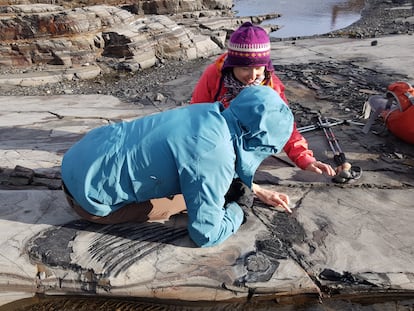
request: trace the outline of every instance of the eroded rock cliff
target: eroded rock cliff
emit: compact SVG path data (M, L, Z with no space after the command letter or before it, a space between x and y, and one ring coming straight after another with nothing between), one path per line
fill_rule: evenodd
M210 56L220 52L229 33L247 18L235 18L232 9L232 0L138 1L127 0L123 1L108 0L100 1L69 1L63 0L45 1L10 0L0 2L0 71L10 73L39 72L66 71L66 79L83 78L92 78L104 71L115 70L137 71L171 60L189 60Z

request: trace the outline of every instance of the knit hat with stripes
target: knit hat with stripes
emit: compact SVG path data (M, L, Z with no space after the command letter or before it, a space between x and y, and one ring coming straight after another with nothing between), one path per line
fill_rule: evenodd
M234 31L229 40L228 45L228 54L224 64L223 68L234 67L253 67L266 66L266 70L273 70L270 58L270 40L268 34L264 29L249 22L244 22L238 29Z

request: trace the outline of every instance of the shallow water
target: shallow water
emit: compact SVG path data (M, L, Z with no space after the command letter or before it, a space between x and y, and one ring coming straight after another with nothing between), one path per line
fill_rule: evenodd
M344 28L359 20L361 16L361 12L364 7L364 0L288 0L234 0L234 10L238 12L237 16L242 16L259 15L271 13L279 13L283 15L278 18L265 21L263 25L269 24L276 25L283 28L269 34L275 38L282 38L317 35Z

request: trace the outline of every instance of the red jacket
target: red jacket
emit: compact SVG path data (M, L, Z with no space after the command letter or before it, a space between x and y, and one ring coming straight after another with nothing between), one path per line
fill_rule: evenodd
M221 71L226 55L226 53L218 57L216 61L208 66L203 73L196 85L191 98L190 104L214 102L218 100L221 100L226 91L221 79L222 74ZM302 169L305 169L308 165L316 160L313 156L313 152L308 149L308 144L306 140L299 132L294 123L294 129L292 135L284 147L284 150L288 156L296 165ZM285 87L278 77L272 72L271 77L271 81L267 81L266 85L268 85L278 92L282 99L288 104L288 102L284 93ZM223 102L224 106L228 107L229 103L227 102Z

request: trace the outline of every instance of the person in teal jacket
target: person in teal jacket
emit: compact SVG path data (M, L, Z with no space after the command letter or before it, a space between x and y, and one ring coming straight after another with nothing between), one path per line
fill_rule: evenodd
M70 204L83 218L100 223L113 223L152 220L151 214L156 208L158 199L168 203L169 198L183 196L188 216L188 230L190 238L200 247L217 245L236 232L243 222L244 214L243 210L236 201L226 202L225 197L233 181L238 178L249 188L251 188L255 171L265 158L282 150L293 130L293 114L274 89L264 86L251 86L242 91L226 110L220 102L187 106L166 111L127 122L121 122L94 129L88 133L68 150L63 157L61 169L63 185ZM115 215L119 216L115 220L110 218ZM171 210L175 203L171 200Z

